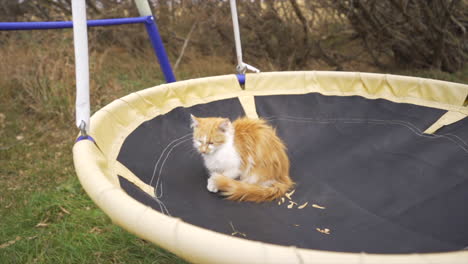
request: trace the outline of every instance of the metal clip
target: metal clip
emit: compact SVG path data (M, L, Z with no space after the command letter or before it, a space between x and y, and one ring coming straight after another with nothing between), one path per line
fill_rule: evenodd
M236 66L237 73L240 74L245 74L247 70L257 73L261 72L260 71L259 69L255 68L255 67L243 62L242 62Z
M244 65L240 64L236 66L236 70L238 74L245 74L247 69L248 68Z
M88 137L86 130L86 123L82 120L79 126L80 132L82 137L86 137L84 138Z

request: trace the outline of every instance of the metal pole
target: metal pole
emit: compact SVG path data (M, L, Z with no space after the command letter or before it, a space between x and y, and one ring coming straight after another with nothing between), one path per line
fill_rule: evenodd
M236 53L238 64L236 68L238 74L245 74L246 70L250 70L254 72L260 72L260 70L244 62L243 63L242 52L240 34L238 19L238 16L236 4L236 0L230 0L231 15L233 24L233 28L235 41Z
M146 29L150 39L152 45L158 60L166 81L168 83L176 81L172 68L167 55L155 21L153 16L149 16L145 25Z
M236 4L236 0L231 0L230 3L232 21L235 41L236 55L237 55L238 69L237 69L239 73L245 73L246 68L243 64L242 57L242 52L240 36L239 25L238 20L238 16Z
M140 15L148 17L145 22L145 26L152 45L160 66L165 78L166 82L175 82L176 79L174 74L166 52L160 35L157 26L156 22L152 14L151 9L147 0L135 0L136 5Z
M86 5L85 0L73 0L72 3L73 31L74 40L75 62L76 68L75 72L76 78L76 124L80 129L83 135L89 134L90 122L90 106L89 83L89 70L88 47L86 11Z
M52 22L0 22L0 30L35 30L56 29L73 28L73 21L54 21ZM146 23L148 17L133 17L131 18L115 18L111 19L87 20L87 26L89 27L118 25L127 24Z

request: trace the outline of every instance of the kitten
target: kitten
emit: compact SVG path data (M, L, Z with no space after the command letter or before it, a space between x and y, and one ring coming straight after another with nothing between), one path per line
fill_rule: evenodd
M204 163L209 172L207 188L210 192L217 192L231 200L259 202L273 200L280 197L294 185L289 176L290 163L285 150L285 146L281 140L276 134L274 129L261 119L240 118L231 123L229 119L216 117L202 118L192 116L193 140L194 146L204 159Z

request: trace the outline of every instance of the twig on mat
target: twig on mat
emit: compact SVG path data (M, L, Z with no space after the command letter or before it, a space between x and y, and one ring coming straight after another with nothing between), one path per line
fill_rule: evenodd
M320 228L316 228L317 231L321 233L329 235L330 233L330 229L326 228L322 229Z
M312 207L320 209L324 210L322 209L326 209L327 208L316 204L313 204Z
M243 236L244 237L248 236L244 233L242 233L238 231L234 228L234 226L232 222L229 222L229 223L231 227L234 232L231 233L232 236L239 235Z

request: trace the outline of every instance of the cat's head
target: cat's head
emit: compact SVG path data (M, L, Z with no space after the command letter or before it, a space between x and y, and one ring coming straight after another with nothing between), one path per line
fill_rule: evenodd
M232 137L233 133L233 128L232 124L229 119L216 117L202 118L191 115L191 126L193 129L193 143L198 152L204 155L209 155L214 153L221 147Z

